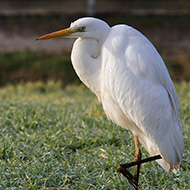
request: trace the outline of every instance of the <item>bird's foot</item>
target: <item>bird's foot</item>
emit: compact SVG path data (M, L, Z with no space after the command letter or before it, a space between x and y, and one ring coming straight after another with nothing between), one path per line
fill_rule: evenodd
M121 174L125 176L131 185L133 186L134 190L138 190L138 179L139 175L138 178L136 175L134 176L126 169L129 168L133 166L139 165L139 166L144 163L151 161L158 160L156 159L160 159L163 158L159 155L157 155L155 156L149 157L145 159L139 160L129 163L124 164L120 164L117 168L117 169Z
M123 167L124 164L120 164L117 168L118 171L124 176L125 176L128 181L132 186L134 190L138 190L138 184L135 178L126 168L127 167Z

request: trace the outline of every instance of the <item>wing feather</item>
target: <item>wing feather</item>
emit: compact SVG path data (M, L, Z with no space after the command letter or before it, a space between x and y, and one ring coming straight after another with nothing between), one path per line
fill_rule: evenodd
M111 97L118 105L129 121L132 121L141 133L138 134L142 143L150 154L160 153L164 159L164 161L158 161L166 171L177 170L182 159L183 142L182 129L178 113L178 106L180 102L174 86L162 58L152 44L139 32L131 27L124 25L120 25L113 27L109 36L105 42L102 51L104 56L102 62L106 64L103 65L104 71L104 88L106 88ZM129 126L124 126L121 122L121 127L130 128ZM114 122L119 123L119 120ZM107 111L111 112L112 110Z

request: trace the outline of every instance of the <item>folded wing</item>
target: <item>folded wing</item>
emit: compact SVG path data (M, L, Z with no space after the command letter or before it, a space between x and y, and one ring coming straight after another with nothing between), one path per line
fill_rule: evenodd
M104 87L110 95L113 100L119 107L122 111L127 119L131 121L138 130L140 141L151 155L160 154L164 158L158 161L161 166L167 171L177 171L182 160L183 142L182 129L178 113L178 106L180 102L174 86L168 72L162 59L157 51L154 47L142 34L131 27L124 25L119 25L112 28L111 32L104 44L102 51L104 57L102 61L104 70L103 81L104 79ZM123 121L120 125L126 128L131 128L128 126L123 126Z

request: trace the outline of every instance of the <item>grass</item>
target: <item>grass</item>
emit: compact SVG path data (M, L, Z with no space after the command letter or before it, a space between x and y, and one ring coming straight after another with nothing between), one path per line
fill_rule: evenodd
M115 170L119 163L130 162L133 158L134 152L133 137L131 133L114 124L106 118L101 106L94 95L83 86L68 86L63 90L59 82L55 83L51 81L45 84L41 82L20 84L15 86L8 85L0 89L0 160L0 189L8 189L12 190L17 189L23 190L48 189L81 190L88 189L105 190L132 189L126 180ZM189 129L190 123L190 83L183 83L176 85L185 114L184 118L187 126L183 127L185 148L184 149L184 160L179 174L168 174L155 162L149 163L142 166L140 178L140 189L180 189L189 189L190 173L189 161L190 153L189 147L190 141L189 137L190 133ZM143 158L149 156L143 149Z
M25 51L20 51L16 52L11 52L13 53L5 52L0 52L0 68L1 66L0 75L0 85L11 83L15 84L20 82L33 81L44 80L42 81L53 80L62 80L62 85L66 85L70 83L79 83L79 81L73 69L70 59L70 54L66 53L44 53Z
M70 60L70 53L64 53L60 52L56 53L52 53L24 51L19 51L17 52L0 52L0 86L11 83L16 84L22 82L33 81L43 81L45 82L49 80L61 80L63 86L70 84L80 84L78 77L76 75ZM179 81L185 80L190 81L190 65L189 67L190 54L189 52L185 52L175 56L163 56L164 60L173 79Z

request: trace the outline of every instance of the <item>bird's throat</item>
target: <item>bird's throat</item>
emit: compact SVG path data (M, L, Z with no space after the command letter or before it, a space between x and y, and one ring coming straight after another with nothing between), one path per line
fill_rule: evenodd
M101 56L100 52L101 48L97 40L90 39L86 39L78 38L74 44L72 51L71 58L73 66L77 74L82 82L86 84L85 85L97 94L97 90L98 92L100 88L100 78L101 60Z

